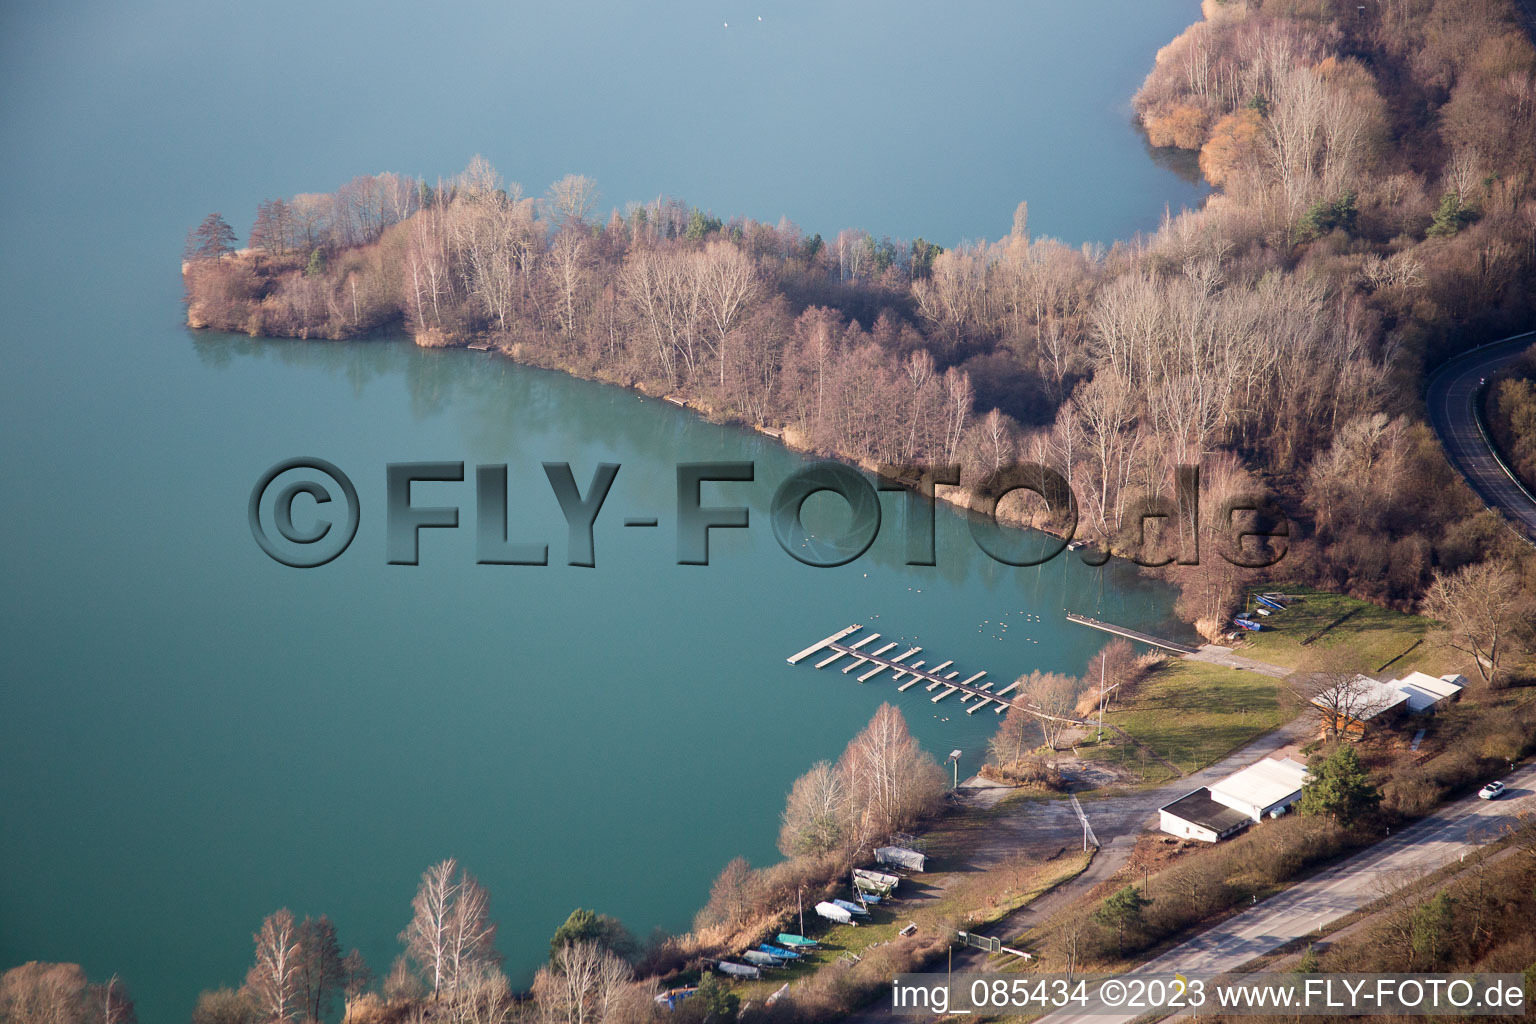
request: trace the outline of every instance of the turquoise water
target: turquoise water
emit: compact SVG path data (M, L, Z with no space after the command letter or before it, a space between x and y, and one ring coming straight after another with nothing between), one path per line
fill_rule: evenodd
M328 187L358 172L452 173L476 150L535 187L571 169L597 176L613 202L667 190L719 211L951 241L1005 231L1014 202L1030 199L1033 229L1079 241L1127 236L1198 193L1145 156L1125 103L1158 47L1198 14L1193 3L975 4L936 21L921 4L788 5L725 15L700 3L656 11L464 8L434 19L360 6L69 5L0 14L0 162L14 196L0 262L0 518L7 530L0 557L0 968L30 959L80 961L94 978L121 973L148 1021L185 1019L199 988L240 982L260 917L280 906L335 918L343 941L386 972L420 870L453 854L491 889L511 973L525 981L556 925L578 904L619 916L638 932L683 928L730 856L770 862L784 792L815 759L834 757L882 699L898 700L929 750L961 748L971 769L996 717L938 711L914 692L784 662L786 655L855 620L999 679L1035 668L1080 671L1101 638L1060 620L1065 607L1148 628L1164 626L1172 601L1158 584L1064 559L1025 571L986 560L956 514L940 514L937 568L903 566L898 498L884 495L885 528L866 556L838 570L809 569L779 550L765 516L772 488L803 461L770 441L626 392L463 352L423 352L403 342L264 342L184 331L174 264L186 226L217 207L242 228L259 197ZM417 502L461 506L462 528L424 534L420 567L385 564L384 464L413 459L509 464L514 535L550 542L550 567L475 566L473 483L418 485ZM244 517L250 487L270 464L304 453L330 459L357 481L363 520L353 547L322 570L287 570L258 551ZM708 499L752 506L752 528L713 534L710 567L675 565L675 463L755 459L757 483L712 486ZM564 566L565 528L539 463L568 460L583 489L597 461L622 464L596 532L596 568ZM624 529L629 515L659 517L657 530Z

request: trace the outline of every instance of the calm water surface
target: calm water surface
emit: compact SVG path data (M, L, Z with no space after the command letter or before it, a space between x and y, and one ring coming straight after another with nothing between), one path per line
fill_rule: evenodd
M786 655L854 620L1001 679L1035 668L1079 671L1101 639L1061 621L1067 607L1146 627L1165 625L1171 599L1159 585L1062 559L1038 570L1007 569L978 554L959 516L940 514L938 568L902 566L899 503L885 496L886 528L867 556L839 570L811 570L781 552L766 524L768 495L803 460L768 441L627 393L462 352L422 352L403 342L263 342L183 331L174 263L187 225L219 208L243 231L258 198L332 186L358 172L454 173L476 150L535 190L567 170L597 176L611 204L668 191L724 214L790 218L825 235L847 225L944 242L1005 232L1014 203L1030 200L1032 229L1078 242L1129 236L1200 192L1149 157L1128 122L1128 98L1158 48L1199 13L1194 2L976 3L944 9L910 2L753 5L732 1L647 7L468 5L432 18L368 4L68 4L0 12L0 162L13 197L0 258L0 579L0 968L30 959L71 960L127 979L146 1022L184 1020L199 989L241 980L259 918L278 907L331 916L381 973L388 969L419 870L454 854L490 887L511 972L526 981L555 926L578 904L620 916L637 931L682 929L731 855L771 862L781 800L795 774L838 751L893 688L783 663ZM425 534L419 568L384 564L383 465L418 458L509 464L514 530L552 545L548 569L474 566L472 484L418 486L418 501L462 506L464 529ZM358 481L364 520L352 549L321 571L286 570L259 553L244 522L247 493L266 466L298 453L325 456ZM710 497L753 506L753 528L714 534L709 568L675 566L673 465L699 459L755 459L758 483L715 487ZM599 460L623 465L597 528L597 569L564 567L564 528L539 462L570 461L583 488ZM939 711L913 691L897 698L929 750L963 749L972 768L996 717ZM624 530L624 515L659 515L660 530Z

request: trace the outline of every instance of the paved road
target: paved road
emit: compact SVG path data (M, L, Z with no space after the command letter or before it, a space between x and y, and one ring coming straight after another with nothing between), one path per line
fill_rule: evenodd
M1536 501L1503 467L1484 440L1478 428L1473 409L1481 382L1536 342L1536 332L1529 332L1466 353L1440 368L1429 382L1427 401L1430 420L1451 463L1490 509L1499 510L1518 531L1536 541Z
M1408 868L1427 875L1497 835L1503 826L1514 824L1518 811L1536 811L1536 766L1528 766L1505 778L1510 791L1498 801L1482 801L1473 796L1450 805L1342 863L1304 881L1184 943L1136 969L1133 974L1175 972L1223 972L1233 970L1252 959L1309 934L1378 898L1377 883L1392 873ZM1042 1018L1052 1024L1117 1024L1130 1021L1135 1017L1087 1016L1061 1012Z

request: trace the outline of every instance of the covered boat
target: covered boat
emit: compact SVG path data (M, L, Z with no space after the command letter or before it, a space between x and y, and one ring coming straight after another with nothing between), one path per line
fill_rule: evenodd
M776 941L780 944L787 947L797 947L810 948L818 946L818 942L800 935L789 933L779 933L776 937Z
M831 903L823 901L816 905L815 912L820 916L841 924L850 924L853 916L849 911Z
M745 964L741 964L728 961L721 961L716 964L719 971L730 976L751 979L761 979L761 972L758 967Z
M791 950L782 948L767 943L763 943L758 946L759 950L769 955L783 959L800 959L803 954Z
M758 967L777 967L782 965L784 961L759 950L747 950L742 955L745 960Z
M870 869L856 868L852 872L856 879L863 879L873 883L894 889L900 881L899 876Z
M866 908L852 902L839 899L833 899L833 904L851 914L863 916L868 916L869 912Z
M920 872L925 871L926 856L920 852L903 847L888 846L877 848L875 852L878 863L893 865L908 870Z
M855 877L854 882L856 888L870 898L876 899L890 894L891 887L867 879Z

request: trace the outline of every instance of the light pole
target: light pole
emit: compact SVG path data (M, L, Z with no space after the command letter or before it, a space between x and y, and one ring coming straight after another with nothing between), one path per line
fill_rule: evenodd
M1101 679L1098 724L1098 733L1097 742L1102 744L1102 723L1105 701L1105 692L1104 688L1105 680L1105 664L1107 659L1107 655L1101 654Z
M956 749L950 752L946 762L953 765L953 780L952 789L958 789L958 764L963 751Z

